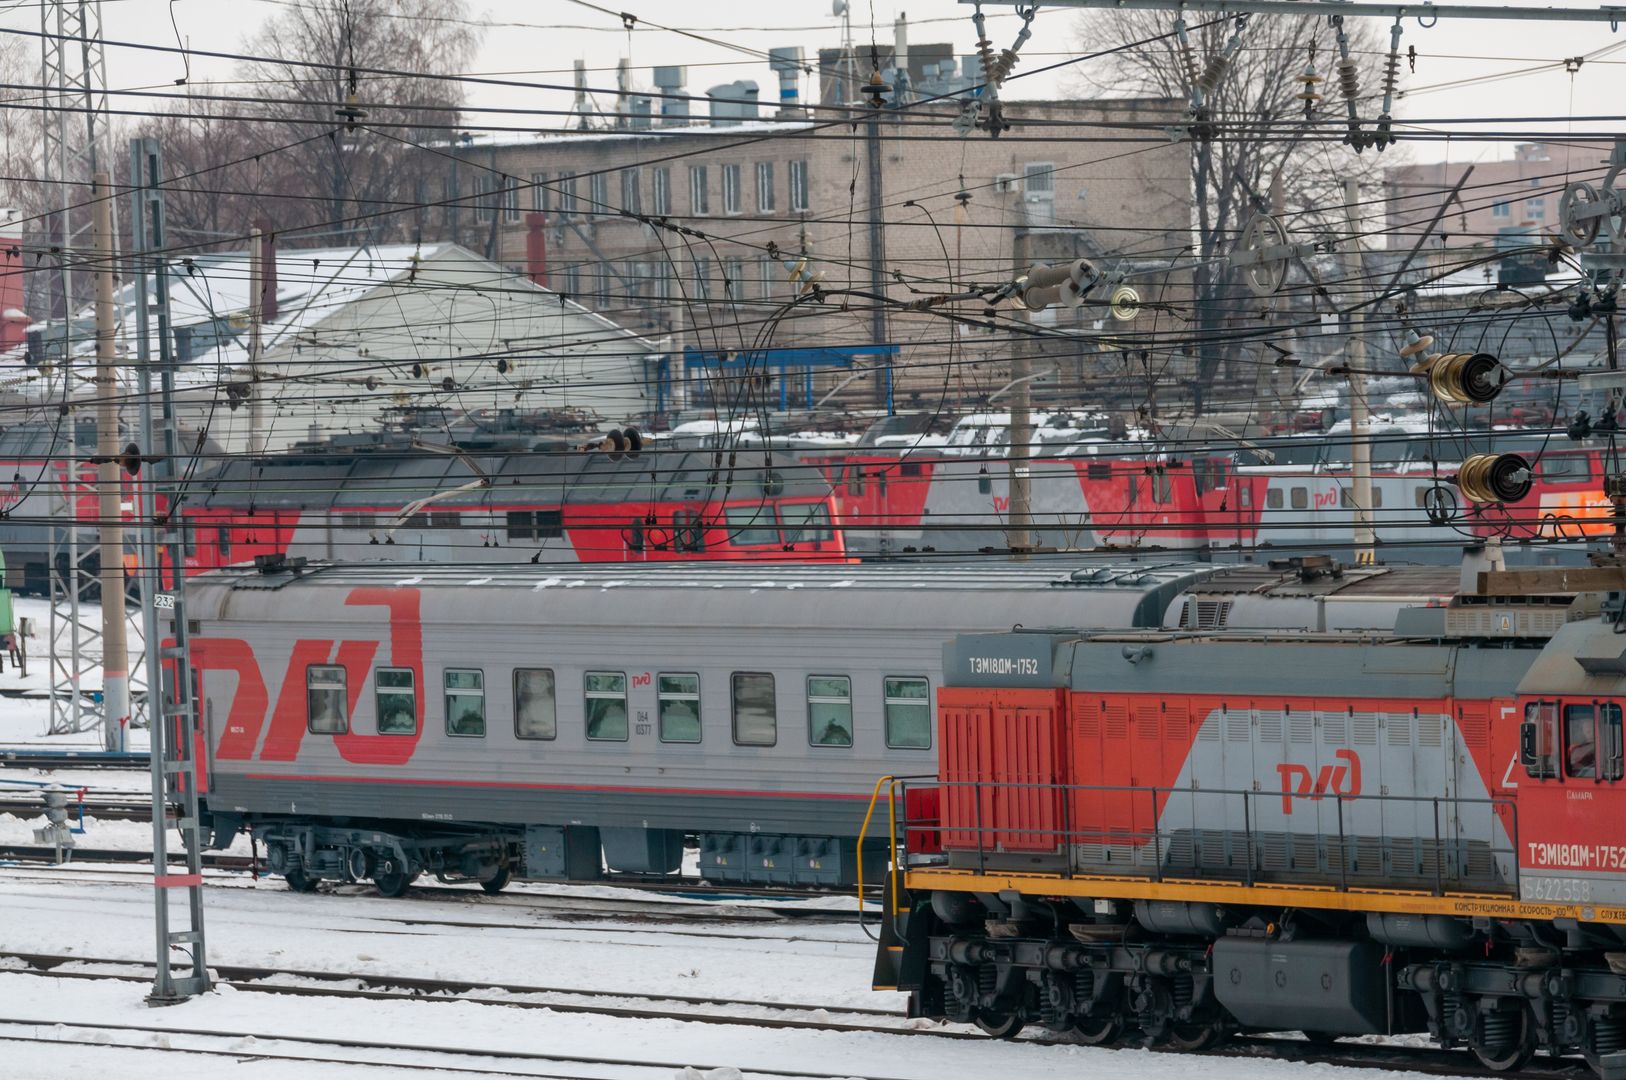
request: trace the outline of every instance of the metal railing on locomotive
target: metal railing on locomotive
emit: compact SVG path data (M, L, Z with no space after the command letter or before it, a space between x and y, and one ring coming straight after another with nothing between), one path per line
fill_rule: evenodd
M938 835L943 852L924 857L932 864L982 873L1027 872L1056 877L1145 877L1152 881L1210 879L1244 884L1311 885L1345 891L1366 887L1426 889L1438 897L1449 891L1519 896L1517 809L1512 799L1177 788L898 779L888 801L902 812L898 827L905 867L921 863L918 840ZM1152 828L1075 823L1081 797L1115 801L1119 817L1150 814ZM1033 805L1050 799L1051 822L1010 824L993 812L996 803ZM909 789L941 791L938 818L909 820ZM1214 827L1161 824L1177 800L1190 801L1184 822L1215 822ZM1284 828L1290 819L1315 821L1315 828Z

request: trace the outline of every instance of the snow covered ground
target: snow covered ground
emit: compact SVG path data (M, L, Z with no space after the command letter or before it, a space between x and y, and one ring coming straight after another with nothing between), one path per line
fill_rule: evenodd
M753 1026L510 1008L455 999L386 1001L241 992L226 988L167 1010L145 1008L143 982L88 981L22 973L0 961L0 1031L7 1076L215 1077L229 1064L232 1076L294 1080L388 1076L439 1067L446 1076L486 1074L637 1078L679 1078L683 1067L822 1076L1027 1080L1074 1074L1098 1080L1182 1080L1196 1068L1221 1080L1311 1080L1331 1068L1220 1058L1203 1061L1142 1051ZM207 890L209 958L217 964L519 984L602 993L594 1005L647 1004L640 994L808 1004L831 1010L902 1009L902 997L868 991L873 946L855 924L753 921L717 923L581 916L470 897L420 896L391 901L367 895L298 895L270 881ZM146 962L152 953L150 888L133 868L127 881L0 866L0 950ZM504 1051L521 1058L448 1058L436 1052L460 1047ZM300 1042L313 1038L390 1044L365 1050ZM349 1065L277 1060L277 1056L349 1060Z
M49 735L50 709L45 697L55 681L66 678L71 672L67 665L52 671L49 644L50 627L49 604L43 598L15 596L14 617L20 627L24 619L30 620L32 636L26 641L28 675L24 676L8 662L0 680L0 721L0 747L99 750L103 748L99 729L64 735ZM81 646L79 674L81 691L99 693L102 687L103 646L99 639ZM142 646L139 618L127 621L129 670L137 672ZM125 749L143 752L147 747L145 731L126 731ZM101 608L97 603L80 604L81 618L94 626L100 627ZM57 624L63 658L72 655L70 630L65 623ZM137 681L145 685L138 672Z

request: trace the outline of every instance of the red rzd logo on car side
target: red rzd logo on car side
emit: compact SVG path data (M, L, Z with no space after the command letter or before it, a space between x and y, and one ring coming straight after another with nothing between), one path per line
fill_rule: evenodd
M1296 801L1320 801L1324 796L1333 795L1343 799L1353 799L1361 794L1361 764L1359 756L1351 749L1338 749L1333 755L1344 764L1324 764L1313 774L1309 766L1297 763L1283 763L1276 766L1281 783L1283 815L1292 815Z

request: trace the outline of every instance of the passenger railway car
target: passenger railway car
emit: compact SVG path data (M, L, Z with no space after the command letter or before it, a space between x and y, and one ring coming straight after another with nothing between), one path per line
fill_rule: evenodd
M246 828L264 845L271 868L302 889L321 879L372 879L385 893L396 894L421 870L498 887L509 877L593 878L602 871L666 874L679 869L686 837L697 838L700 874L714 881L848 884L858 877L857 837L875 776L885 773L931 773L937 765L931 709L941 683L941 648L951 626L998 630L1025 623L1157 627L1180 590L1214 572L1213 566L1110 560L1062 568L773 567L513 568L281 566L211 572L187 583L193 666L200 672L207 808L217 845Z
M1427 1031L1444 1046L1468 1047L1489 1070L1517 1069L1537 1050L1583 1054L1599 1071L1620 1068L1626 1043L1626 753L1621 722L1626 696L1626 569L1476 572L1451 601L1401 608L1387 631L1037 631L960 635L947 647L937 709L940 764L936 781L894 783L896 831L904 843L877 965L877 984L909 990L911 1014L977 1023L997 1035L1034 1023L1102 1044L1131 1037L1195 1050L1239 1031L1301 1029L1316 1038Z

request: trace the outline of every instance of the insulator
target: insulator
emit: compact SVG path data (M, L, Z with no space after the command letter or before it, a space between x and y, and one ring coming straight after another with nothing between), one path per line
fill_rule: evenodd
M1224 77L1230 67L1232 60L1231 55L1220 53L1209 56L1203 72L1198 81L1199 88L1204 92L1205 96L1212 97L1217 86Z
M1188 85L1196 86L1198 82L1198 69L1195 51L1189 40L1182 39L1180 43L1181 55L1186 75Z
M1339 60L1337 67L1339 80L1342 92L1346 99L1353 101L1359 96L1359 74L1356 62L1348 58Z
M1427 363L1428 382L1431 393L1440 401L1453 404L1484 404L1496 399L1506 383L1506 373L1496 356L1486 353L1459 353L1432 356Z
M1385 100L1384 112L1388 111L1392 103L1392 98L1397 89L1400 58L1397 53L1392 53L1386 58L1383 82L1383 92Z
M1468 457L1460 467L1456 483L1463 496L1470 501L1483 503L1516 502L1527 496L1533 486L1530 464L1521 455L1509 454L1479 454Z

